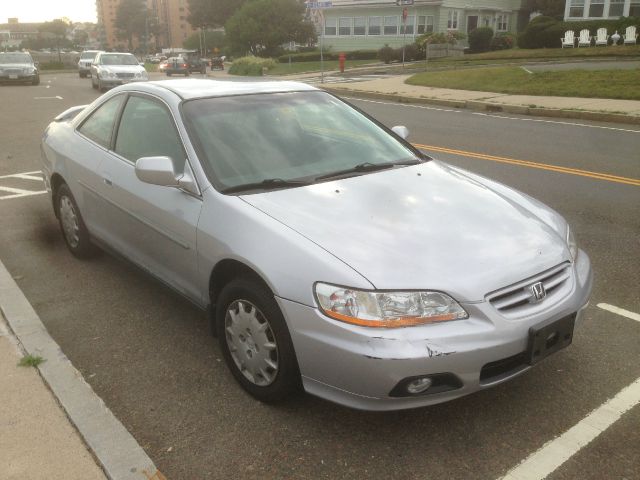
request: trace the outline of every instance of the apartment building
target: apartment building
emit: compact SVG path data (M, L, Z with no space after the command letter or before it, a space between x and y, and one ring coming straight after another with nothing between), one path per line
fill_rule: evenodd
M177 48L182 47L183 41L198 30L192 28L187 19L189 9L187 0L145 0L148 8L151 12L149 20L150 24L157 22L160 26L159 33L154 37L150 37L148 44L149 51L154 51L164 48ZM125 47L127 41L118 38L115 22L118 8L122 0L96 0L97 15L100 34L100 40L104 47L111 49ZM134 37L134 48L141 47L140 42Z

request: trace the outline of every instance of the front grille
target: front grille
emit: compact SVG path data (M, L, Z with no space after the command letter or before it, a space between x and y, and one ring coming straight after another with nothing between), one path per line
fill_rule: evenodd
M23 69L18 69L12 68L14 69L4 69L4 73L7 75L19 75L23 73Z
M118 78L132 78L134 77L134 73L123 73L121 72L116 74Z
M499 312L508 317L516 317L530 314L558 301L566 295L570 288L571 269L569 263L565 262L549 270L505 288L488 294L486 298ZM541 284L544 295L537 298L531 287L537 284Z

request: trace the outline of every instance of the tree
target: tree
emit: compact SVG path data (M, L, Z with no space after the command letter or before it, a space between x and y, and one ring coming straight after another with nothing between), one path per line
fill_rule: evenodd
M241 54L249 52L255 55L269 56L277 54L282 44L294 41L300 43L307 43L315 41L315 30L312 24L304 19L303 15L305 10L304 5L297 0L253 0L244 4L227 22L225 26L226 34L233 51Z
M61 43L66 42L66 35L69 24L61 19L57 19L50 22L45 22L39 26L39 31L41 36L46 39L52 39L58 51L59 62L62 61L60 53L60 49Z
M215 49L222 50L225 44L225 36L223 32L208 30L204 32L204 37L206 40L205 50L208 51ZM186 39L183 43L183 48L191 50L200 50L201 32L197 32Z
M133 50L133 40L134 36L140 38L144 36L146 19L150 16L146 8L144 0L123 0L119 5L116 12L115 26L118 32L118 37L127 40L129 50Z
M186 18L192 26L197 28L204 27L210 27L214 28L224 26L226 22L247 0L188 0L190 15Z

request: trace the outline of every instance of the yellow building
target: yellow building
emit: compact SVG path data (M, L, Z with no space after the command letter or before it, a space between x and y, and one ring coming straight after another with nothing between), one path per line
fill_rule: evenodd
M187 20L189 9L187 0L146 0L147 7L152 13L149 19L150 24L156 21L160 26L160 31L156 37L150 36L148 43L148 51L152 53L163 48L182 48L183 41L198 30L191 27ZM97 15L100 34L100 40L103 46L110 49L122 48L127 46L127 41L118 38L115 24L118 7L122 0L96 0ZM138 38L134 36L134 49L142 47Z

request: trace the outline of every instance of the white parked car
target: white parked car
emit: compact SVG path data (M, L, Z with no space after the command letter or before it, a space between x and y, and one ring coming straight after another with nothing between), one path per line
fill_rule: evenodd
M111 87L134 82L148 81L149 77L145 69L134 55L129 53L107 52L100 52L96 56L91 66L92 83L92 87L104 91Z
M80 78L85 78L90 74L91 70L91 66L97 54L102 51L96 50L88 50L81 53L80 58L78 62L78 70Z

